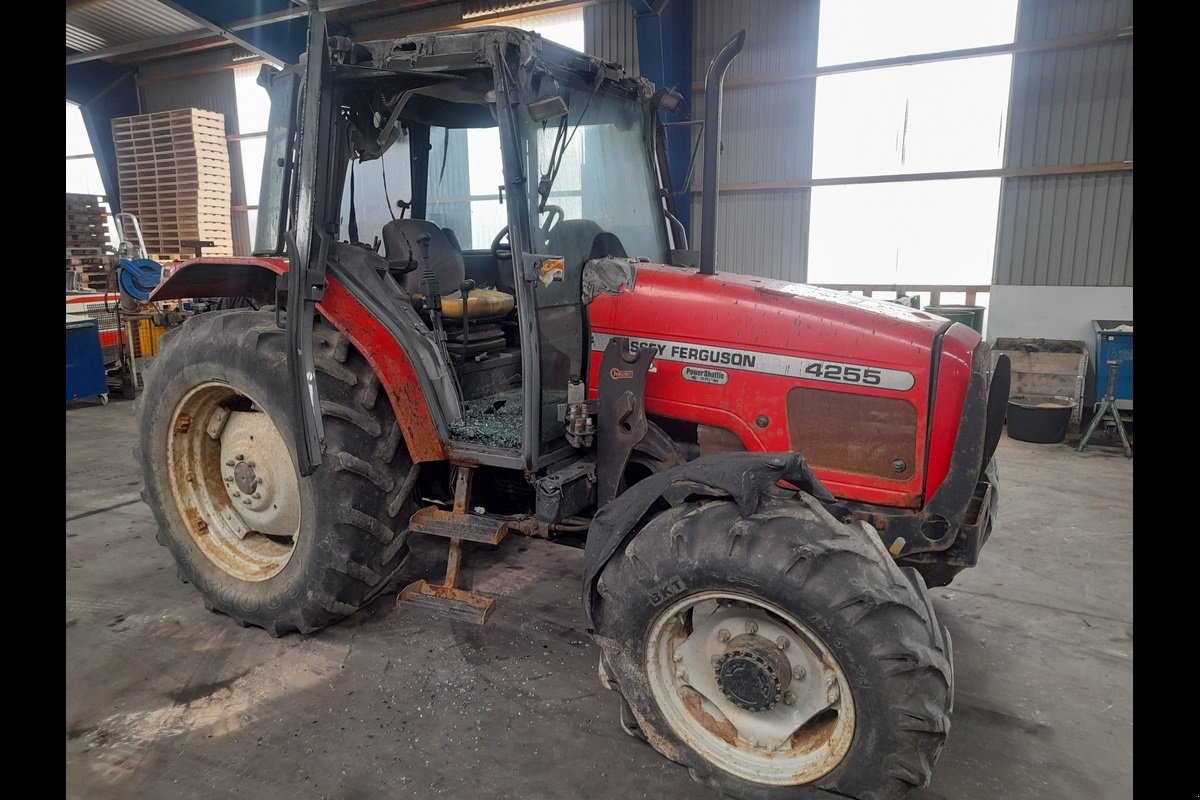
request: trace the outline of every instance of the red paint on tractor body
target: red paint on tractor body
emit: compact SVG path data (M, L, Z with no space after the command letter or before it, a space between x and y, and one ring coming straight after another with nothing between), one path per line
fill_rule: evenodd
M938 489L949 467L971 367L971 353L980 336L964 326L954 326L945 338L945 355L939 356L937 344L951 322L895 304L799 284L728 274L705 276L694 270L639 263L634 290L596 296L588 308L592 335L607 342L607 335L632 337L635 346L653 346L650 341L680 343L673 361L657 357L646 384L647 413L729 429L751 452L792 450L787 417L787 393L796 386L903 399L917 410L917 463L904 480L813 467L830 490L842 498L897 507L918 508ZM861 381L864 369L912 375L911 386L902 390L869 385ZM855 366L856 383L813 379L814 363ZM602 348L594 341L589 384L594 398ZM938 384L934 416L930 416L931 384ZM941 361L940 375L935 375L935 361Z

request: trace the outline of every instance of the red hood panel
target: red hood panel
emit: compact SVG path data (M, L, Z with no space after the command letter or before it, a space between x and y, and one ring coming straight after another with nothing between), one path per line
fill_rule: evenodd
M918 508L923 498L928 424L933 355L938 335L952 324L948 320L899 305L810 286L732 274L705 276L694 270L639 263L634 289L596 296L587 309L593 337L590 387L597 387L599 355L612 336L630 336L634 347L655 347L657 355L646 385L648 413L724 428L735 433L749 451L784 451L793 449L788 426L787 396L796 387L900 399L911 404L916 412L917 464L901 478L869 476L814 467L821 478L839 497Z
M927 365L936 335L947 327L947 320L895 304L810 286L762 278L728 274L705 276L692 269L640 264L636 275L635 291L600 295L589 305L589 316L593 328L647 336L665 335L727 346L738 344L760 351L827 357L843 356L866 357L873 365Z

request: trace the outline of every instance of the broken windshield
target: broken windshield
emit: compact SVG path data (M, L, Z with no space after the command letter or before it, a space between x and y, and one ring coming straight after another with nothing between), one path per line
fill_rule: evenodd
M530 193L531 217L541 220L544 235L534 244L540 252L547 252L548 234L564 220L589 220L619 240L629 258L644 257L657 262L665 261L667 243L663 214L645 148L643 112L639 104L585 87L575 88L563 87L560 92L570 112L565 116L538 123L526 118L528 136L533 140L527 154L527 174L539 176L545 205L536 191Z

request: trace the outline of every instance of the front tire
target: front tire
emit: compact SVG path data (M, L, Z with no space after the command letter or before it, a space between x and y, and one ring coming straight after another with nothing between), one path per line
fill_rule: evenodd
M604 678L622 694L642 736L665 756L687 766L695 779L730 797L763 799L899 798L914 787L926 785L948 730L952 693L950 651L918 574L897 567L873 533L835 521L811 497L765 497L757 514L742 518L734 502L712 499L681 504L656 515L601 572L595 618Z
M300 425L287 374L283 332L275 324L273 313L239 309L199 314L168 334L146 377L146 388L134 406L141 436L138 453L145 482L144 498L156 515L159 542L168 548L177 562L180 578L200 591L208 608L229 615L240 624L262 627L275 636L294 631L310 633L355 611L379 594L407 556L406 527L414 506L409 497L416 475L389 402L369 364L340 333L323 321L316 324L313 344L325 437L324 462L311 476L300 478L291 435Z

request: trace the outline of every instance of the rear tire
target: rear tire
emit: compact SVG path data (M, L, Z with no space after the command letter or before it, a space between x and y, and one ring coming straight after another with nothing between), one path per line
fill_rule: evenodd
M143 497L156 515L160 542L174 555L181 579L197 587L207 608L229 615L239 624L259 626L275 636L294 631L310 633L359 609L382 591L407 555L407 522L413 510L410 494L416 475L389 401L370 365L339 332L323 321L316 324L313 345L325 438L324 462L311 476L300 478L291 436L300 423L291 395L282 330L275 325L273 313L240 309L200 314L168 333L146 376L145 390L134 405L141 436L138 453L145 482Z
M794 498L765 497L757 514L743 518L733 502L712 499L681 504L656 515L603 569L598 584L600 599L594 615L602 655L601 674L625 699L642 736L665 756L688 767L693 778L730 797L761 800L901 797L914 787L927 785L947 732L953 692L949 651L919 575L897 566L873 532L837 522L809 497Z

